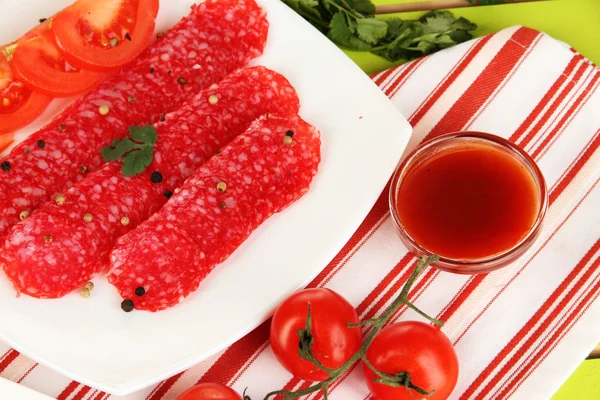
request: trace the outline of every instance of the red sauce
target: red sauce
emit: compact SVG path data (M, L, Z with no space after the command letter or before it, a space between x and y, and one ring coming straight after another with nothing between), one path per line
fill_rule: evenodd
M530 232L536 220L540 207L538 189L529 169L518 160L503 150L492 145L464 142L421 160L406 173L396 195L398 217L406 231L414 241L428 251L450 259L467 261L485 258L502 253L514 247Z

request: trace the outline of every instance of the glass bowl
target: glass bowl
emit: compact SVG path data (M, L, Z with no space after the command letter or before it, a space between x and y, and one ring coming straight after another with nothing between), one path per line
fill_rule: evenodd
M389 202L392 219L396 230L400 238L407 248L421 257L434 254L416 241L407 230L401 220L397 207L399 190L407 174L417 165L427 160L431 157L456 146L475 145L491 146L501 151L520 163L530 175L537 190L539 208L535 220L530 229L515 245L501 252L484 257L471 259L458 259L448 258L441 255L439 261L433 265L442 270L462 274L469 274L486 273L505 266L516 260L531 246L539 234L548 205L548 195L545 180L538 166L530 156L518 147L507 140L491 134L481 132L465 131L443 135L423 143L410 154L396 169L392 178L389 196Z

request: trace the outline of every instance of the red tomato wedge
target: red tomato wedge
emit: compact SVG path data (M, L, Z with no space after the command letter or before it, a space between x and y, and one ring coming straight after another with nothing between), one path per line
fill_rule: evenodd
M14 139L12 134L3 134L5 135L0 135L0 154L14 142Z
M63 56L70 64L83 68L96 71L108 71L117 69L136 58L146 47L150 42L152 38L159 6L159 0L80 0L60 12L53 18L51 26L57 45Z
M45 109L51 101L51 97L32 90L16 79L4 55L0 53L0 135L12 132L27 125L38 117ZM0 51L4 50L6 46L1 46Z
M83 93L94 87L106 77L105 73L94 72L73 67L63 58L56 47L46 22L26 34L13 45L8 47L10 65L17 79L32 89L52 97L67 97Z

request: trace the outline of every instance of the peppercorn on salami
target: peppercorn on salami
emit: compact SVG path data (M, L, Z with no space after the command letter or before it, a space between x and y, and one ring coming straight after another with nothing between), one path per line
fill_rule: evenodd
M103 163L99 149L125 134L129 126L152 123L159 120L164 113L174 110L200 90L218 81L263 52L269 26L264 11L252 0L208 0L193 8L190 14L168 31L145 51L140 57L71 105L48 125L35 133L15 148L2 162L0 173L0 237L4 236L9 227L17 223L22 212L30 212L58 192L71 186Z
M157 213L137 228L120 238L110 256L111 264L108 274L109 282L116 287L129 309L132 301L136 309L158 311L175 305L196 289L199 284L216 265L228 258L259 225L273 214L282 210L306 193L320 163L320 136L318 131L296 115L286 116L263 116L253 123L250 128L202 166L176 191L170 201Z
M10 230L0 255L6 273L18 292L41 298L60 297L78 288L108 264L108 255L117 238L130 230L146 219L166 202L174 190L202 164L237 135L245 131L255 119L272 110L295 114L299 108L299 101L295 91L285 77L264 67L259 66L239 70L201 92L192 100L177 111L166 115L165 120L155 125L157 135L152 162L143 172L128 178L122 172L123 163L119 161L108 163L41 207ZM184 250L172 254L177 259L185 254Z

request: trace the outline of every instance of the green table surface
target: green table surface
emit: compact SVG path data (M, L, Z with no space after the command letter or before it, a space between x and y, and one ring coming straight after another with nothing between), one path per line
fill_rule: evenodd
M479 25L475 34L479 36L494 32L513 25L524 25L547 33L555 38L565 42L591 60L600 66L600 0L545 0L547 1L462 8L452 10L457 15L463 16ZM600 360L589 360L582 363L551 400L596 400L600 398ZM362 52L345 51L366 73L372 74L395 65L375 55ZM411 2L416 0L374 0L375 5L392 4L403 2ZM414 18L420 16L421 12L417 13L391 14L386 17L396 16L403 18Z

